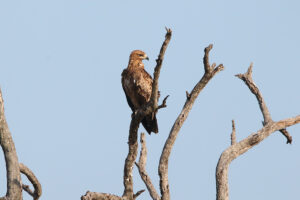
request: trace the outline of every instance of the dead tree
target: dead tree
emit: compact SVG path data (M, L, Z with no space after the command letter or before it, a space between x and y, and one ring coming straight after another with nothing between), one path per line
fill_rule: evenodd
M4 112L4 103L1 90L0 91L0 142L4 155L6 164L7 180L7 191L5 196L0 198L0 200L22 200L22 189L32 196L34 200L38 200L42 193L41 185L38 180L30 169L23 164L18 162L18 159L15 146L10 132L7 124ZM21 177L21 173L25 175L33 185L35 191L32 191L28 185L22 184Z
M187 117L196 99L200 93L208 83L216 74L224 69L222 64L218 65L209 63L209 54L212 48L212 44L205 48L203 61L205 73L190 93L186 91L186 101L181 112L175 121L163 148L158 168L158 172L160 179L160 193L157 192L146 170L147 151L145 137L142 133L140 140L142 146L138 163L135 162L138 152L138 131L139 125L144 116L157 111L162 108L166 107L166 101L169 96L165 97L161 105L158 105L158 81L166 49L171 39L172 33L171 29L168 29L156 63L152 88L153 88L150 100L148 104L133 113L129 131L128 144L129 150L125 162L123 179L124 191L121 197L113 194L92 192L88 191L80 198L83 200L134 200L145 190L141 190L135 193L133 189L133 184L132 171L135 163L140 175L146 186L149 193L153 200L170 200L170 191L168 177L168 162L173 146L181 128ZM276 131L280 131L286 138L288 143L292 143L292 138L286 129L288 127L300 123L300 115L275 122L272 119L262 95L252 79L252 63L245 74L238 74L237 77L244 81L252 93L256 96L262 113L264 118L262 129L250 135L240 142L236 142L236 131L234 121L232 121L231 146L226 149L221 155L216 170L217 200L229 200L228 189L228 169L231 161L246 152ZM41 186L38 180L30 169L23 164L19 163L14 143L5 118L4 109L4 104L1 91L0 89L0 143L5 157L7 177L7 192L5 196L0 198L0 200L22 200L22 189L32 196L34 200L38 200L42 192ZM25 175L33 185L34 189L33 192L29 186L22 184L21 177L21 173Z

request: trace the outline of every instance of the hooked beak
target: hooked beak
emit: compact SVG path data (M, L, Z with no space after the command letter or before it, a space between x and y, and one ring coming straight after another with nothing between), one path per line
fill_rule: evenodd
M149 57L147 56L145 59L149 61Z

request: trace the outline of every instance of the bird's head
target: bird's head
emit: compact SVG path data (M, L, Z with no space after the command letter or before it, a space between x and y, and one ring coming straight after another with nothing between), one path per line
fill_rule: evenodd
M149 60L149 59L146 53L140 50L135 50L131 52L130 56L130 60L141 60L141 61L145 59L148 60Z

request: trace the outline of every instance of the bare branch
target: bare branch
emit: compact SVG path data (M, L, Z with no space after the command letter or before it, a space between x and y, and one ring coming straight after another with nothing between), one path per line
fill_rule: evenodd
M34 195L34 191L31 190L29 185L22 184L22 186L23 190L27 192L29 195L33 197Z
M228 177L228 168L230 163L236 158L242 154L246 152L254 146L258 144L274 132L288 127L296 124L300 122L300 115L296 116L296 117L283 120L276 122L271 122L264 126L262 129L255 133L253 133L249 136L241 141L233 145L228 148L221 154L216 170L217 193L217 200L229 200Z
M147 150L146 145L145 134L143 133L142 132L140 140L141 144L141 149L140 154L139 163L136 163L137 168L138 166L139 173L148 190L149 193L153 200L160 200L160 198L154 186L153 185L151 180L147 173L145 168L147 160Z
M157 107L157 110L159 110L159 109L167 107L166 102L169 96L168 94L163 100L162 104Z
M145 191L144 189L139 191L135 194L134 193L133 200L134 200L141 194Z
M87 191L85 195L81 196L81 200L130 200L126 197L120 197L112 194L104 193L100 193ZM139 191L135 194L133 196L133 200L134 200L141 194L146 190L141 190Z
M205 73L208 72L212 71L211 70L211 67L209 63L209 54L210 50L214 47L213 46L211 43L208 47L206 47L204 51L205 51L205 54L203 60L204 65Z
M171 39L172 34L172 30L167 28L166 29L167 32L165 36L165 41L164 41L160 50L159 56L158 57L156 61L157 64L156 65L153 78L152 88L152 92L150 102L154 105L152 106L157 107L157 103L158 97L157 99L158 91L158 81L160 73L160 71L163 61L165 52Z
M4 109L4 103L1 90L0 91L0 142L2 149L4 153L6 165L7 179L7 190L6 197L2 198L17 200L21 200L22 198L22 192L21 181L19 165L18 159L14 143L10 132L5 118Z
M283 120L277 122L273 122L269 112L262 96L252 79L252 63L248 70L245 74L241 74L235 75L244 81L249 88L251 92L255 95L257 99L264 118L263 128L257 132L250 135L248 137L237 143L233 144L222 153L218 162L216 170L217 196L217 200L229 200L228 177L228 169L231 162L233 160L253 147L258 144L263 140L276 131L280 131L284 130L288 127L298 123L300 123L300 115L296 116L296 117ZM289 135L287 132L286 136L288 139Z
M177 136L193 105L195 101L199 94L213 76L218 72L224 69L222 64L215 68L215 64L211 66L209 64L209 53L212 48L212 45L209 45L205 50L205 54L203 60L205 71L205 73L201 79L196 85L193 89L186 101L182 110L175 122L169 134L168 138L165 143L160 159L159 168L160 184L161 196L162 200L169 200L170 196L168 178L168 162L171 151Z
M260 108L264 118L264 124L266 124L273 121L272 120L271 117L265 102L258 88L255 84L252 78L252 73L253 63L251 63L246 73L244 74L237 74L236 76L242 80L243 80L250 90L256 97L258 101Z
M263 125L268 124L266 123L272 122L272 119L265 102L258 88L255 84L252 78L252 73L253 63L251 63L246 73L244 74L237 74L236 76L242 80L243 80L250 90L256 97L258 101L261 111L263 115L264 119ZM292 142L292 138L286 130L280 130L280 131L287 139L287 144Z
M287 141L286 143L288 144L292 144L292 137L288 132L286 129L280 129L282 130L278 130L286 137Z
M32 171L27 167L23 164L21 163L19 164L20 170L20 172L24 174L32 184L34 188L34 192L31 191L29 187L30 186L24 185L22 186L24 190L30 194L33 198L34 200L38 200L42 193L42 189L41 185L36 177Z
M111 194L103 193L99 193L87 191L85 195L81 196L81 200L125 200L127 199Z
M125 161L123 181L124 187L123 197L127 197L129 199L133 199L133 183L132 172L134 163L136 159L138 150L137 135L138 128L141 121L143 115L134 115L131 121L129 134L128 141L129 151Z
M232 126L231 141L231 145L237 144L236 143L236 134L235 123L233 119L232 122Z

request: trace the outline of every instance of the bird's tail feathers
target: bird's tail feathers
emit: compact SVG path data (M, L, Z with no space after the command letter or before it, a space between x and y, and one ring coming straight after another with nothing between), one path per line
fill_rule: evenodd
M158 133L158 126L155 112L154 114L150 114L144 117L143 121L142 119L142 124L148 133L151 134L151 132Z

